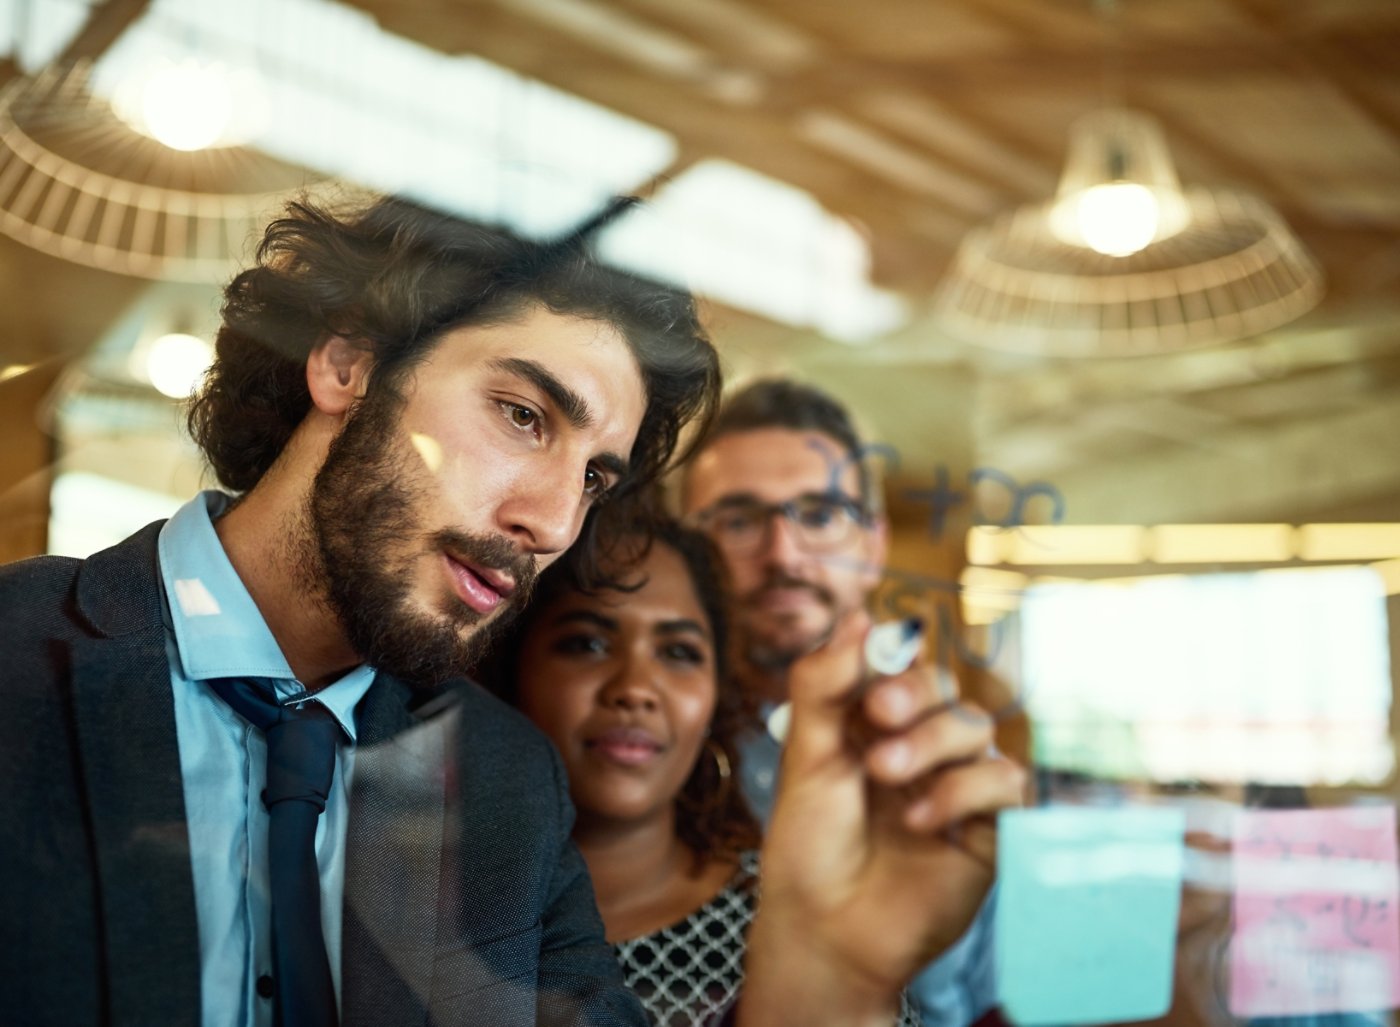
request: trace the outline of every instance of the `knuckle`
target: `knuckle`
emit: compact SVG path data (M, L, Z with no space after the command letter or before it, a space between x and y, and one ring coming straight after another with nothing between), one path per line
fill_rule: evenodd
M1024 794L1029 782L1029 774L1027 769L1019 763L1005 757L1000 757L995 761L1000 765L1003 787L1008 791L1013 792L1019 796Z

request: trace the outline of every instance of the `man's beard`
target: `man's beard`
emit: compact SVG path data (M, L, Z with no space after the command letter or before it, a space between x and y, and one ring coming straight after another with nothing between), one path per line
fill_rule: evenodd
M745 636L743 651L748 662L757 669L767 673L786 672L794 662L818 648L830 637L837 619L837 604L835 596L822 586L775 570L757 587L741 598L740 608L741 628ZM754 623L755 616L749 609L761 594L773 588L800 589L808 590L829 616L820 628L800 635L763 628Z
M371 388L331 445L308 498L299 564L309 587L320 594L338 620L355 652L371 665L396 676L412 687L427 690L463 673L486 651L493 636L525 605L538 573L533 557L519 552L504 536L471 535L446 528L427 535L417 513L424 495L418 454L401 440L398 418L403 402L395 391ZM414 607L412 594L420 554L445 552L475 565L507 571L514 580L515 590L490 620L456 599L435 616Z

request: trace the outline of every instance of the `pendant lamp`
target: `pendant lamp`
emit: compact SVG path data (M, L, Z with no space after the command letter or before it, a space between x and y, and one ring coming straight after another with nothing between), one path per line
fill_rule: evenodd
M973 230L963 241L934 298L936 317L951 334L977 345L1029 354L1072 357L1144 355L1221 344L1262 333L1297 318L1318 303L1324 289L1319 267L1279 215L1259 197L1236 191L1181 187L1159 125L1144 113L1116 107L1098 110L1072 125L1068 156L1056 195L1047 201L1023 206Z

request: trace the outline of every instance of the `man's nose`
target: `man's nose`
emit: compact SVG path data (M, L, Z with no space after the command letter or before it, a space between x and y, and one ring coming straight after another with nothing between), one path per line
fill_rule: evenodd
M537 468L529 468L514 479L510 487L510 494L500 506L498 514L501 530L521 545L524 550L535 555L547 555L561 552L574 542L582 523L582 470L576 474L570 469L551 474L540 474Z
M782 510L771 510L766 520L759 546L759 556L766 564L778 566L794 566L806 561L810 554L800 538L796 527L790 517Z

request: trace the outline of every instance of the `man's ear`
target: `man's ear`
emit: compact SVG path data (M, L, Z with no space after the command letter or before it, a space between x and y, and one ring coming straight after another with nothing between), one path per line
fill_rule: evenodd
M306 369L308 387L314 408L334 418L346 413L354 402L363 396L367 385L372 361L370 351L356 346L342 336L332 335L317 346L308 357Z

